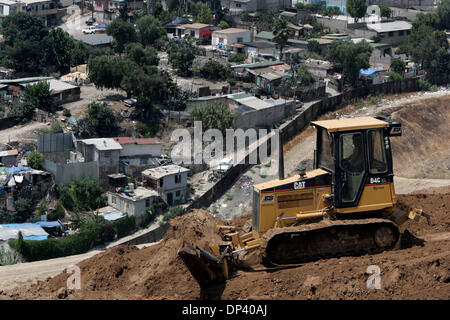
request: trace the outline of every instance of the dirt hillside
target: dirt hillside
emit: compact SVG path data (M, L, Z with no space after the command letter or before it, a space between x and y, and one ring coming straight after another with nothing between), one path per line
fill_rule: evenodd
M420 206L430 217L430 225L424 217L418 222L410 221L402 225L403 239L396 250L373 255L337 258L308 263L296 268L267 272L250 272L238 271L235 276L224 285L202 291L183 264L177 253L184 241L197 243L206 248L208 242L221 240L212 232L214 224L223 222L217 221L208 213L199 209L171 221L172 226L161 243L151 247L140 249L130 246L120 246L106 251L80 263L82 279L82 290L65 290L68 274L64 272L55 277L28 287L17 288L0 294L1 299L189 299L213 298L218 299L409 299L450 299L450 240L424 242L420 239L431 234L447 234L450 226L449 210L450 204L450 189L432 190L429 194L421 193L399 196L399 201L410 206ZM381 271L381 290L367 290L366 282L369 276L366 272L369 265L378 265ZM247 228L250 215L234 220L238 225Z

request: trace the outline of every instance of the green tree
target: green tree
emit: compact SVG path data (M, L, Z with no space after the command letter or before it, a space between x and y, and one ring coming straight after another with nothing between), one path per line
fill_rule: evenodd
M380 11L380 13L381 17L385 17L387 18L391 17L392 13L391 9L388 6L384 5L379 5Z
M396 81L402 80L402 75L394 71L391 71L386 74L390 77L391 80Z
M28 166L34 169L38 170L42 170L44 162L44 158L43 154L36 151L32 151L27 157L27 162Z
M84 178L76 179L70 186L66 186L62 188L60 198L62 202L63 206L69 210L77 212L95 210L102 207L106 205L106 199L103 197L101 188L97 179L86 177Z
M237 53L233 53L228 56L228 61L231 62L240 63L245 61L247 57L246 56L245 54Z
M90 54L90 50L89 48L84 42L75 40L74 45L72 50L71 61L71 66L76 66L78 65L87 63Z
M307 45L307 49L308 51L316 53L320 55L321 51L321 47L318 41L314 40L309 40Z
M63 206L60 202L58 202L54 209L49 213L48 212L47 219L49 221L54 221L63 219L65 216L65 210Z
M49 65L54 65L56 68L56 70L63 74L69 72L73 57L75 46L75 40L67 33L60 28L51 28L47 36L43 39L46 64Z
M88 66L89 70L89 78L92 83L94 83L97 88L120 89L121 87L121 83L124 72L123 67L124 67L124 63L123 57L116 57L98 56L89 60Z
M212 103L207 103L203 105L198 105L193 107L191 111L194 121L202 121L202 126L203 130L213 129L217 129L223 132L227 129L231 128L233 124L233 117L231 111L228 106L223 103L218 103L214 102Z
M41 71L45 63L45 54L43 49L44 43L44 39L48 33L48 29L44 24L42 19L34 15L23 13L18 13L5 16L2 20L2 25L1 32L4 38L5 51L9 58L12 67L18 72L26 72L37 73Z
M406 67L406 63L401 59L394 59L391 63L390 69L395 72L401 75L404 73Z
M439 19L439 28L442 30L446 29L450 29L450 0L440 0L438 4L437 10L436 12Z
M178 44L174 41L170 41L169 47L167 51L169 61L176 70L178 74L184 76L188 76L194 60L198 52L197 47L193 44L193 40L189 37L184 37Z
M226 79L229 73L228 67L224 65L217 61L208 61L201 69L200 71L203 77L207 78L205 79L213 80Z
M114 38L114 45L118 53L122 53L124 50L127 43L134 42L136 38L136 32L134 26L130 23L119 18L115 18L112 23L108 25L106 30L107 34Z
M126 57L138 65L142 67L153 66L158 66L159 60L158 55L157 57L157 52L154 48L150 47L144 48L142 44L138 43L131 43L126 46ZM156 73L153 69L150 73Z
M267 11L263 12L258 12L253 16L255 17L249 21L253 20L257 29L258 32L263 31L272 31L275 22L278 16L278 12L276 9L272 8Z
M356 44L349 40L338 40L332 42L327 54L327 60L331 61L342 67L345 80L353 85L355 85L359 75L360 69L366 69L370 67L369 61L373 49L366 41L362 41Z
M113 112L107 105L106 103L93 102L88 105L88 108L85 113L85 117L79 119L76 125L74 130L77 136L86 138L99 137L107 137L116 136L119 130L120 117Z
M41 216L47 214L48 208L44 200L43 200L41 201L40 201L35 210L35 217L39 219Z
M272 30L274 37L275 42L278 44L280 51L280 58L281 60L283 48L285 47L290 36L291 31L288 27L288 21L282 18L283 19L280 19L276 20Z
M222 29L226 29L230 28L229 24L225 21L223 19L217 26Z
M346 0L346 7L347 11L350 15L350 16L354 18L356 23L357 23L359 19L365 16L367 9L368 6L366 1L364 0Z
M19 223L25 222L33 216L33 204L31 200L31 199L19 197L14 203L15 209L16 210L14 222Z
M45 81L38 82L38 83L26 86L23 97L23 106L25 110L32 110L36 108L44 110L51 110L53 103L53 98L51 93L50 86L49 82Z
M163 27L161 23L158 19L151 15L146 15L137 20L136 25L138 30L137 35L139 40L143 46L151 46L155 45L156 41L166 36L166 31Z

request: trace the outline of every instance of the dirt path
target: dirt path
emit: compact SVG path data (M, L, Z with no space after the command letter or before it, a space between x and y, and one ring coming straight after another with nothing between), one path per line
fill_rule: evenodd
M28 123L24 125L19 125L6 129L0 131L0 141L4 142L19 141L36 141L39 130L49 127L46 123L32 121L32 122Z

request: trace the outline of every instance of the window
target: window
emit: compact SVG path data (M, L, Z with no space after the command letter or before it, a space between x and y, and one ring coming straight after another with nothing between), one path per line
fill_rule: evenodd
M387 167L385 150L384 145L382 131L380 130L368 130L368 139L369 161L369 165L370 173L374 174L383 173L387 171Z
M176 191L176 197L179 197L181 193L180 191Z
M150 199L146 199L145 203L146 207L146 208L150 207L151 201L150 203Z
M403 36L404 35L404 31L402 30L399 31L399 36Z
M164 178L161 178L159 181L159 187L163 187L164 183L162 182L164 182Z
M318 129L318 150L317 154L318 158L318 167L327 169L334 172L333 149L332 141L331 137L325 129Z
M388 35L390 37L392 37L394 34L394 32L389 32Z
M104 154L105 159L106 158L110 158L111 156L111 151L105 151Z
M238 43L242 43L243 42L243 38L242 37L238 37L237 40Z
M181 176L182 175L178 174L176 175L175 176L175 182L176 184L181 183Z
M239 8L241 7L241 4L240 3L236 3L236 7Z
M385 36L385 33L381 33L378 35L382 38L386 37Z
M195 37L195 31L191 31L190 34L191 37Z
M355 201L365 173L365 171L363 141L363 135L360 133L350 133L340 135L340 167L343 173L342 180L343 184L342 185L341 196L342 202L353 202Z

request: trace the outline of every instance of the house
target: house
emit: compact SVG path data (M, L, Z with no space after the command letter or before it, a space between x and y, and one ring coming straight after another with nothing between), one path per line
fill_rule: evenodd
M157 191L141 187L134 188L132 185L131 188L127 189L120 188L117 192L107 192L107 202L109 206L115 209L128 216L134 216L138 225L144 222L148 216L147 212L151 208L152 204L158 202L159 198L159 195Z
M122 149L120 152L120 165L121 171L130 176L133 176L146 168L158 166L158 162L156 160L162 153L162 147L158 138L143 138L121 137L112 138L121 145Z
M334 66L331 62L327 61L312 59L307 59L304 64L307 70L317 79L325 79L329 73L330 74L334 70Z
M277 51L275 43L267 41L253 41L255 42L250 42L244 43L245 45L244 51L246 55L251 57L252 63L259 61L259 57L263 59L268 58L275 59L276 51Z
M367 5L383 5L400 8L409 8L416 7L414 8L427 7L432 7L435 5L435 1L431 0L369 0Z
M185 35L189 35L193 38L200 39L203 31L204 32L210 31L213 26L208 24L196 23L189 23L187 24L183 24L176 27L176 36L180 38Z
M292 100L265 98L260 98L244 92L220 96L213 96L197 98L188 102L188 107L189 109L196 105L200 105L214 101L221 102L228 106L230 110L235 116L235 127L240 128L245 130L249 128L270 128L275 124L280 122L293 115L296 109L296 101Z
M94 34L87 34L77 35L73 36L75 40L78 40L83 42L89 46L92 47L103 49L110 47L113 40L113 37L108 35L104 33L96 33Z
M5 166L14 166L16 163L18 152L18 151L19 150L16 149L12 150L0 151L0 163L4 165Z
M379 36L382 39L381 42L395 46L408 42L410 31L412 27L411 23L404 21L393 21L395 22L374 23L368 24L364 27L356 29L354 31L355 36L366 38L371 38L375 36Z
M43 19L46 25L51 25L56 24L57 20L58 11L57 2L52 0L19 0L22 5L22 10L20 11L30 14L35 15Z
M236 52L240 53L244 53L244 47L245 47L244 43L251 41L251 35L252 35L251 31L246 29L232 28L227 28L229 29L217 30L212 32L212 45L216 46L219 44L225 45L225 47L229 50L234 48Z
M221 5L226 8L234 15L246 12L252 12L269 10L270 9L283 10L292 6L291 0L230 0L221 0Z
M0 85L6 85L3 91L4 94L9 95L14 98L20 97L27 86L37 84L38 82L45 81L49 83L51 93L54 98L54 106L69 102L76 101L80 99L80 87L55 79L51 77L27 77L29 78L6 79L0 80Z
M98 176L101 184L105 185L109 182L107 181L109 173L110 174L119 172L119 167L120 151L123 149L121 145L112 138L94 138L90 139L78 140L77 149L83 156L85 162L97 162L98 166Z
M99 167L98 162L93 160L87 161L85 159L80 152L77 152L77 142L72 132L66 132L68 133L46 134L38 134L37 151L44 155L44 163L43 168L47 171L53 174L55 182L58 186L71 185L76 178L90 177L95 179L99 179Z
M182 25L188 24L190 23L189 19L183 17L175 16L167 23L163 26L169 34L176 34L176 28Z
M0 26L4 17L9 16L7 15L18 13L22 11L22 4L19 2L8 0L1 0L0 3Z
M177 165L172 164L170 165L147 169L142 172L142 177L145 185L157 191L162 199L169 205L183 203L187 197L187 175L190 170Z

